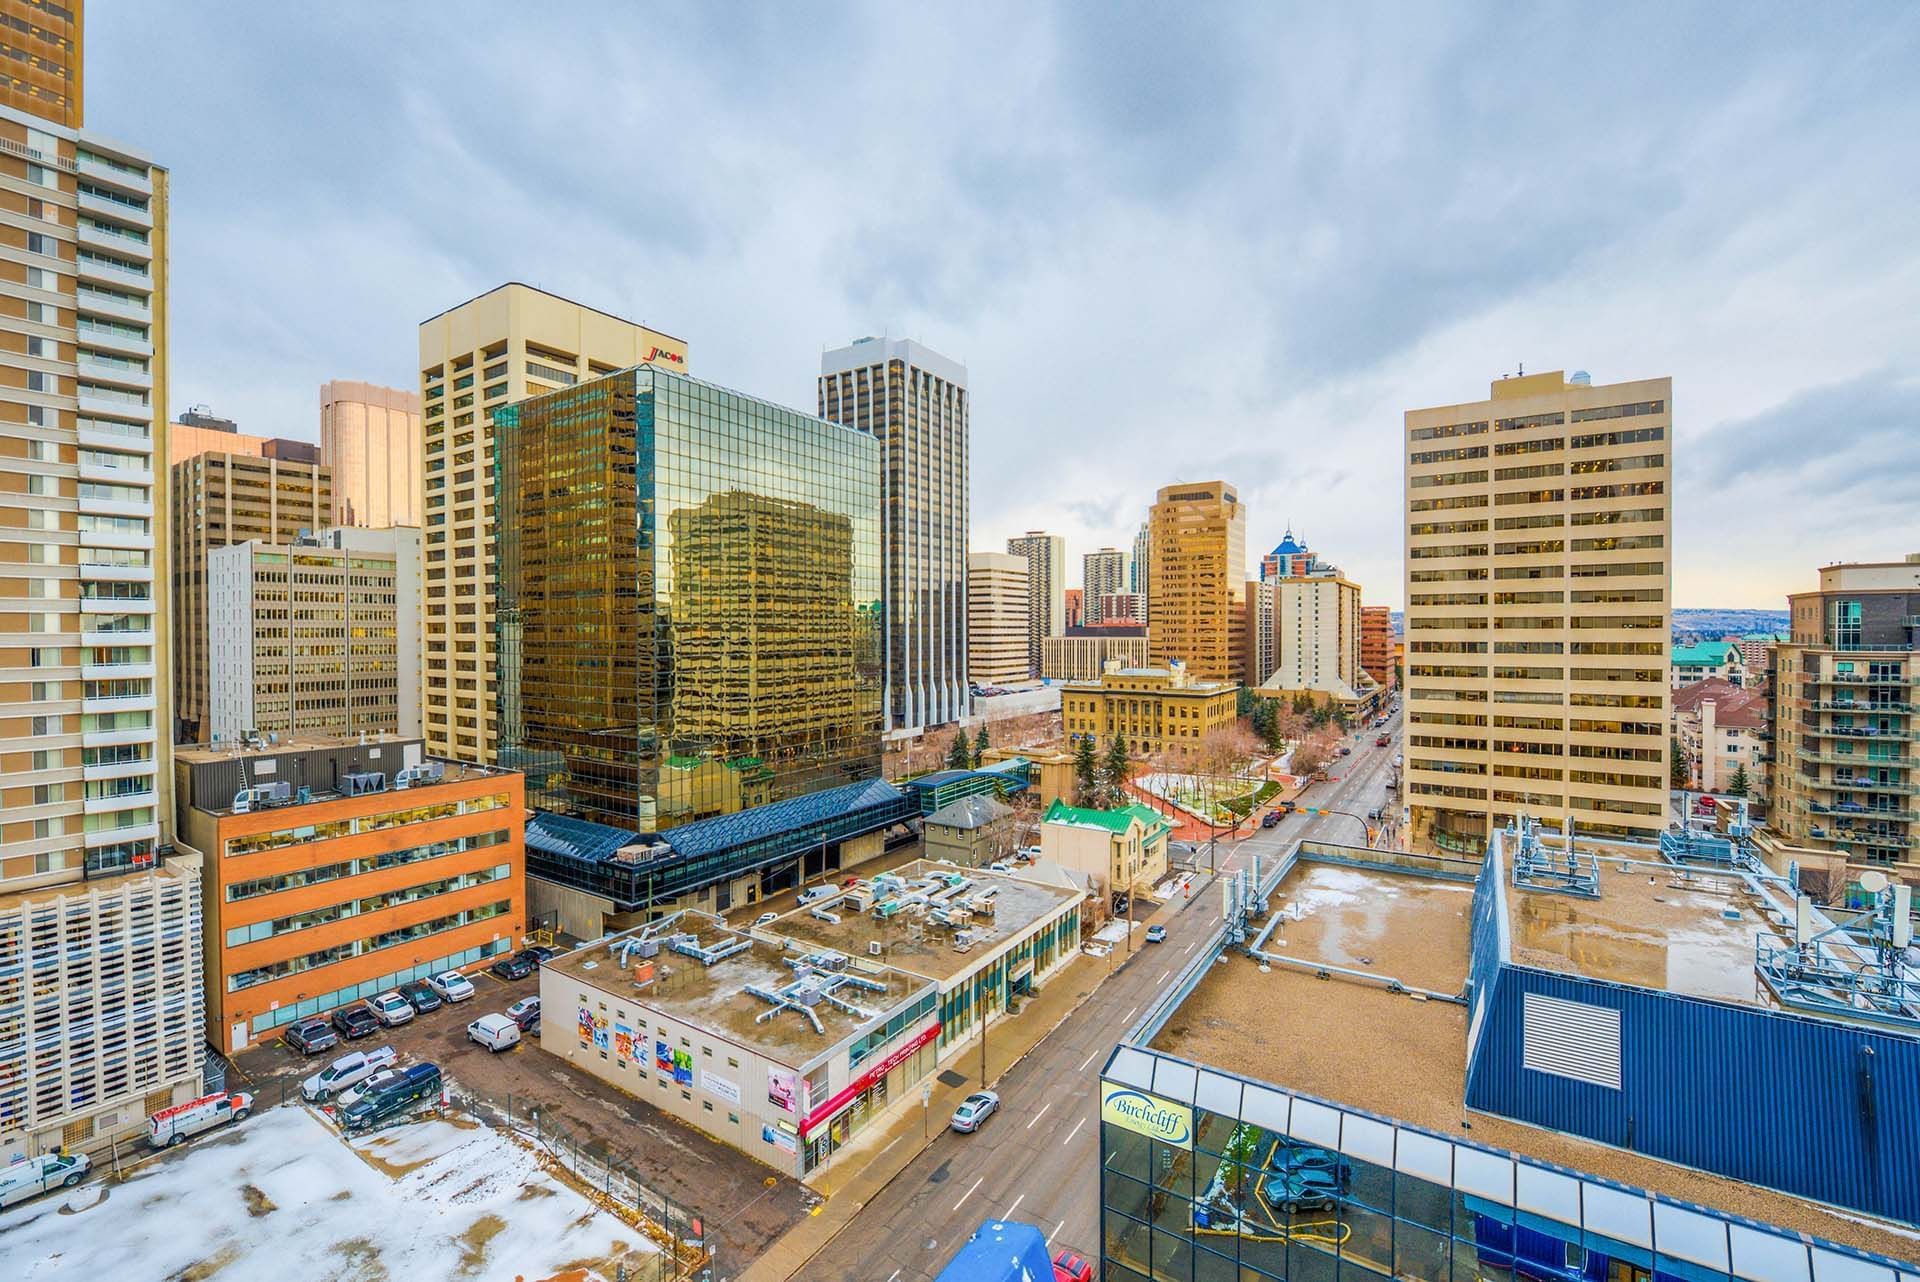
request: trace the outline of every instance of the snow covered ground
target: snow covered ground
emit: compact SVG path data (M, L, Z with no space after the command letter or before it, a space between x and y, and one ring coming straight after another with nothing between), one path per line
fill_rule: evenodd
M12 1282L48 1278L327 1282L349 1279L469 1279L480 1282L545 1279L569 1269L568 1279L612 1278L615 1261L630 1253L629 1274L654 1247L636 1230L597 1209L577 1192L540 1168L531 1152L477 1122L434 1120L413 1123L345 1144L331 1127L298 1106L272 1109L224 1133L200 1138L182 1154L149 1163L122 1185L92 1183L0 1212L0 1277Z

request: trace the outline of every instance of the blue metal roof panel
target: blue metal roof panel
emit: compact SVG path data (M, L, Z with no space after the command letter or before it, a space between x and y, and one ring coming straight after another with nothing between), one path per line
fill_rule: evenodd
M660 835L678 855L695 856L724 852L750 842L773 838L863 811L895 807L906 800L906 794L880 778L805 795L664 830Z
M525 842L528 848L547 855L589 863L603 862L621 848L639 840L639 835L634 832L570 816L534 811L525 825Z

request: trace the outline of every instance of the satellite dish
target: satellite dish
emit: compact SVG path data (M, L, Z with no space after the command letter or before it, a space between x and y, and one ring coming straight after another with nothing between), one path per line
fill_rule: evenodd
M1859 881L1861 887L1865 892L1876 895L1885 889L1890 884L1887 875L1877 870L1867 870L1861 874Z

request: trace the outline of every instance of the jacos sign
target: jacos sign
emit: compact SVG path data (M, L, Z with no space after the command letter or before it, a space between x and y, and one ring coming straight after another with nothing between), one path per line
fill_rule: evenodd
M1168 1101L1123 1084L1101 1082L1101 1117L1103 1122L1117 1125L1173 1147L1191 1148L1193 1137L1192 1107Z

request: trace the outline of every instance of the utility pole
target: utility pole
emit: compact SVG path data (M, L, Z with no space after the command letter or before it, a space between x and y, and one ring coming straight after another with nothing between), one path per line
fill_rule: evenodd
M982 1025L980 1042L981 1048L981 1083L984 1090L988 1085L987 1054L988 1027L990 1020L991 1007L989 1003L983 999L981 1006Z

